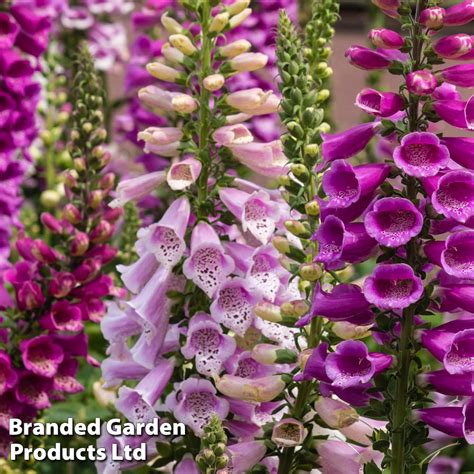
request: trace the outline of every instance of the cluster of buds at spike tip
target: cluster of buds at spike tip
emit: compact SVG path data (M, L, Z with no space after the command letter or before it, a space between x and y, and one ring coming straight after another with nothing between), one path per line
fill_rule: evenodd
M97 153L105 137L102 121L102 114L98 112L102 104L101 87L91 58L86 49L81 49L78 59L79 68L72 90L73 119L70 152L77 164L76 169L65 181L67 203L56 217L49 213L42 213L41 222L48 231L48 242L21 234L17 237L16 246L20 259L4 275L5 284L15 292L15 305L5 316L6 327L1 329L9 348L9 354L0 351L1 379L0 397L14 409L2 414L7 421L14 414L32 420L44 409L50 407L53 401L84 390L76 377L81 357L97 367L97 362L88 355L88 345L84 327L87 321L98 323L106 312L105 300L117 292L111 278L101 270L115 257L116 249L107 243L121 213L107 209L105 200L112 187L112 175L102 175L105 153Z
M208 425L204 427L204 433L201 439L201 449L196 458L197 464L203 473L224 471L230 462L230 458L226 448L227 438L223 429L219 418L213 415Z

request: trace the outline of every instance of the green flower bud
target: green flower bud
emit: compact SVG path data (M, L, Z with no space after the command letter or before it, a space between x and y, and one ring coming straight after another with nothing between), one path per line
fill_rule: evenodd
M280 308L281 311L284 316L288 316L294 318L298 318L304 315L308 312L310 308L307 302L303 300L293 300L295 301L286 302L281 305Z
M41 193L40 200L41 204L46 208L51 209L57 207L60 201L60 197L59 193L55 190L46 190Z
M320 213L320 205L317 201L313 200L305 204L305 211L308 216L317 217Z
M311 264L303 264L300 268L299 273L301 277L305 280L313 282L319 280L323 274L322 268L318 264L314 263L309 263Z
M319 154L320 148L318 144L309 144L304 147L305 154L306 154L312 157L316 157Z

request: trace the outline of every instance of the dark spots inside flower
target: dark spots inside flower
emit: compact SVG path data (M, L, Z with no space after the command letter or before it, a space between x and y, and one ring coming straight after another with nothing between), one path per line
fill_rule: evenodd
M436 145L426 144L410 144L404 146L402 150L404 160L409 164L413 166L424 167L428 167L436 162L438 155L438 148Z

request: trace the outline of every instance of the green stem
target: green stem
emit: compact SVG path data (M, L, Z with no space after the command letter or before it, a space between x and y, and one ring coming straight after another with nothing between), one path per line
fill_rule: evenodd
M209 106L211 94L204 86L203 81L211 72L211 57L213 42L209 34L209 28L211 13L210 4L209 0L206 0L203 5L202 22L202 43L200 51L201 53L201 68L199 81L200 85L199 108L199 150L198 155L202 165L202 169L197 183L198 191L198 218L204 217L201 210L207 199L208 191L208 183L210 163L209 143L210 125L210 110Z

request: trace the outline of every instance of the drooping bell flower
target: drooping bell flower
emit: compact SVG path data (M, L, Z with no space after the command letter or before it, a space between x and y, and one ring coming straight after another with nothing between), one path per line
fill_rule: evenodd
M219 196L225 205L234 216L241 221L243 230L249 232L258 240L263 244L268 243L280 216L278 205L271 200L269 194L263 190L249 194L234 188L222 188L219 192Z
M467 169L474 170L474 138L466 137L443 137L440 142L447 147L450 154L450 158L458 164Z
M440 370L436 371L430 372L424 374L420 374L419 381L423 384L430 384L434 388L436 392L447 395L458 396L473 396L474 392L472 384L473 377L471 372L463 372L455 374L451 374L445 370Z
M159 186L166 181L166 174L163 170L151 173L145 174L138 177L125 180L120 182L116 189L117 197L108 205L113 208L118 207L123 207L128 202L134 200L138 200L148 195Z
M232 151L234 157L238 161L253 171L263 176L272 177L277 177L286 173L288 165L288 161L282 150L282 145L280 140L267 143L248 143L233 145L229 147Z
M460 278L470 279L474 278L474 231L469 230L467 231L459 232L449 235L446 241L446 246L441 255L441 263L445 271L450 275Z
M466 24L471 22L474 18L474 6L471 0L465 0L450 7L446 8L446 15L444 21L445 25L450 26L458 26Z
M413 132L406 135L402 138L401 145L394 150L393 156L395 164L407 174L418 178L437 175L438 171L447 165L449 158L449 152L446 146L440 144L440 139L434 134L427 132Z
M462 223L466 222L474 213L474 175L471 171L457 170L446 174L439 179L436 189L432 195L432 205L437 212Z
M334 134L322 134L323 141L322 150L324 161L324 165L337 159L344 159L349 158L364 150L367 145L376 134L379 126L376 122L371 122L356 126L348 130Z
M78 331L82 329L83 325L81 321L81 310L77 305L73 305L65 300L61 300L55 302L52 306L50 311L40 319L40 325L44 328L53 331Z
M258 378L245 378L233 375L226 374L216 381L216 386L219 392L231 398L235 398L241 400L258 403L271 401L275 398L284 390L286 385L284 376L274 375Z
M200 161L194 158L190 157L171 165L167 175L167 183L172 190L182 190L187 188L196 182L201 172L202 166Z
M250 289L244 279L240 278L234 278L226 280L220 288L210 308L211 315L215 320L242 337L251 325L254 319L253 307L257 302L257 298L255 292Z
M166 400L166 406L174 415L177 420L185 424L191 428L196 436L202 436L204 427L208 425L213 415L217 415L222 420L226 418L229 408L228 402L224 399L216 396L216 390L210 381L193 377L182 382L176 387L174 392L169 395Z
M398 94L389 92L380 92L374 89L369 88L365 88L357 95L355 105L357 106L369 114L382 117L389 117L403 109L403 100Z
M221 127L214 132L213 137L216 142L221 145L226 146L245 144L253 142L254 138L251 132L245 125L241 124L235 124L237 125L232 125Z
M420 14L419 20L421 24L427 28L434 29L438 29L443 26L446 15L446 9L439 7L430 7L423 10Z
M405 244L414 237L420 233L423 225L423 216L411 201L403 198L384 198L375 202L373 209L366 214L364 221L365 227L369 235L379 242L382 245L389 247L397 247Z
M249 471L262 460L266 452L266 447L263 441L256 440L254 441L249 441L239 442L228 446L227 450L230 455L230 461L226 468L231 472L247 472Z
M283 419L274 424L271 439L277 446L289 448L293 448L302 444L306 436L306 432L303 423L293 418L283 418Z
M398 33L394 31L384 28L377 29L372 29L369 33L368 37L376 47L380 48L389 49L399 49L404 45L404 40L402 36Z
M144 237L144 244L147 249L154 254L157 260L163 265L170 267L176 265L183 255L185 248L184 237L187 227L190 215L190 205L187 197L181 197L172 203L158 223L152 225L144 230L140 230L138 237Z
M259 88L254 88L252 89L242 90L230 93L226 98L226 103L237 110L245 114L252 115L257 115L276 112L280 102L277 96L271 91L264 91Z
M327 216L311 239L319 242L319 252L315 257L314 261L319 262L323 262L328 269L334 269L342 267L345 262L350 263L354 263L365 260L372 252L376 244L375 240L368 235L363 224L357 223L344 224L337 216Z
M323 291L319 284L316 287L315 292L310 313L295 324L300 327L309 323L314 317L321 316L333 321L349 321L352 319L368 320L369 322L374 316L370 309L369 303L366 299L360 287L352 284L339 284L330 292Z
M8 354L3 351L0 351L0 395L2 395L7 391L15 386L17 381L17 375L13 367L12 367L10 358Z
M51 337L46 335L44 335L24 340L20 343L20 349L22 353L22 358L25 368L35 374L45 377L53 377L56 373L58 368L64 357L64 353L60 346L54 343Z
M333 385L345 388L369 382L374 376L387 368L392 362L392 357L382 353L369 353L366 345L360 341L343 341L337 345L334 352L328 354L325 363L325 367L326 373Z
M433 46L434 51L441 57L447 59L455 59L460 57L471 51L472 45L472 40L470 36L465 34L456 34L442 38L436 42ZM448 19L447 15L446 22Z
M454 100L439 100L434 102L434 107L435 111L440 118L449 124L459 128L473 130L474 128L474 100L472 96L468 101L464 101L456 99Z
M409 92L416 95L429 95L433 93L437 87L438 82L434 74L429 71L425 70L419 70L408 73L406 80L406 85Z
M335 160L328 171L324 173L322 183L323 188L329 199L328 203L329 207L340 208L345 208L358 201L361 196L372 194L386 178L390 171L389 165L381 164L358 165L354 167L349 163L343 160Z
M383 54L365 47L356 45L353 45L345 51L345 56L352 65L364 70L370 70L387 69L390 65L392 61Z
M116 402L116 408L130 421L134 423L143 422L145 423L150 422L156 417L154 406L161 396L171 378L174 367L174 361L170 359L161 359L155 362L155 366L133 389L125 386L121 387L119 390L118 398Z
M52 388L57 391L69 394L73 394L78 393L84 390L83 386L77 379L77 373L79 364L77 359L67 358L60 364L55 375L53 379L53 384Z
M47 378L41 377L30 372L25 371L19 375L18 383L15 387L15 396L18 401L39 410L49 408L51 404L48 394L52 384L52 380Z
M464 462L461 458L454 458L440 455L431 460L428 466L427 474L460 474L462 466Z
M195 358L196 370L201 374L207 376L219 375L222 369L224 362L235 352L236 346L235 340L230 336L223 334L221 326L217 323L207 314L200 312L194 315L190 320L186 343L181 350L182 354L188 359Z
M189 257L185 262L183 266L183 272L186 277L191 280L211 298L213 296L227 276L234 270L234 264L233 259L224 253L224 249L216 232L208 223L201 222L193 229L191 241L191 252Z
M365 280L364 287L364 294L368 301L381 309L403 309L418 301L423 293L423 284L421 279L415 275L413 269L406 264L386 264L378 265L370 276Z
M442 79L447 82L456 86L468 88L474 87L474 64L460 64L462 65L451 66L442 70L441 75Z

